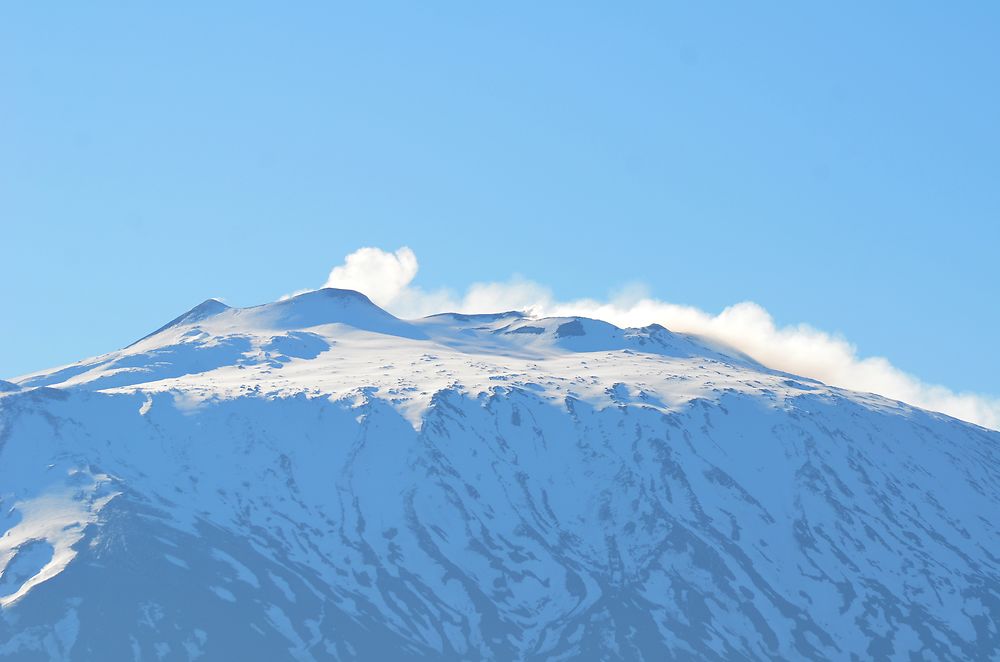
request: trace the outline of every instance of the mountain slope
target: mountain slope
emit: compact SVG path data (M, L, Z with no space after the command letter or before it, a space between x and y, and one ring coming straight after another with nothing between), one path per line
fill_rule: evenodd
M985 659L1000 654L1000 538L1000 434L875 396L848 392L767 369L739 353L657 327L630 330L579 318L534 320L517 313L398 320L355 292L325 290L246 310L204 304L126 349L52 371L21 377L0 393L0 490L4 533L0 543L0 653L32 659L207 658L216 659L441 658L622 659L907 659L911 653L946 659Z

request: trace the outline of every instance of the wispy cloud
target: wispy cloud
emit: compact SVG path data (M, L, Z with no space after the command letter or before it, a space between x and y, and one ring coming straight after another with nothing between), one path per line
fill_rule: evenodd
M502 282L472 284L462 295L449 290L426 291L411 284L420 268L415 254L406 246L392 253L376 248L363 248L347 256L343 264L333 268L325 286L360 290L381 306L402 317L415 317L446 311L473 313L522 310L538 316L578 315L602 319L622 327L658 323L674 331L701 335L730 345L772 368L820 380L830 385L877 394L1000 430L1000 399L973 393L957 393L943 386L928 384L901 370L882 357L861 357L848 339L805 325L778 326L771 315L755 302L739 302L716 314L651 298L640 286L629 287L607 301L589 299L558 301L547 287L519 277Z

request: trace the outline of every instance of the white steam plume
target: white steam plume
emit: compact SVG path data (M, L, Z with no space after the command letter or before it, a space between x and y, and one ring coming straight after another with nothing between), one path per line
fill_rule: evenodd
M714 315L692 307L673 304L652 298L634 287L609 301L585 300L557 302L548 288L520 277L503 282L472 284L461 297L447 290L429 292L410 285L419 268L415 253L405 246L392 253L371 247L347 255L344 264L333 268L325 286L359 290L400 317L414 317L448 311L474 313L523 310L537 316L584 316L605 320L622 327L659 323L675 332L696 334L726 343L774 369L813 378L833 386L874 393L1000 430L1000 399L972 393L957 393L942 386L927 384L894 366L883 357L859 357L855 346L846 340L804 324L778 327L767 310L752 302L737 303Z

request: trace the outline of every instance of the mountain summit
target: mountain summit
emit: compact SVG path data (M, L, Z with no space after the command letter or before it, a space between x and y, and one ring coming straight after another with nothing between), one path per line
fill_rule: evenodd
M210 299L122 350L0 383L0 654L21 659L392 659L987 659L1000 656L1000 434L870 394L850 392L769 369L735 350L657 326L627 329L580 317L535 319L521 312L398 319L353 290L322 289L261 306L237 308Z

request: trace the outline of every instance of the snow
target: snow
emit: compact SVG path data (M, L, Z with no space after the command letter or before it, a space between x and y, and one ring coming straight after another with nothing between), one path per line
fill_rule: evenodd
M212 657L379 658L704 658L903 657L923 651L938 658L991 657L1000 653L1000 563L996 514L1000 503L1000 434L873 395L849 392L768 369L734 350L659 327L624 329L586 318L534 318L518 312L398 320L357 292L328 289L242 310L211 299L123 350L18 378L0 394L0 590L0 648L24 653L63 641L61 650L148 657L180 651ZM75 622L72 639L53 631L56 622Z
M117 493L107 491L108 477L100 474L94 475L87 470L74 468L66 472L65 478L57 477L55 481L45 481L37 496L17 499L11 509L11 514L16 514L20 521L5 531L0 541L0 566L4 569L0 579L0 608L11 605L41 583L58 575L76 555L75 545L82 537L85 525L95 521L97 514ZM18 470L14 467L4 467L0 472L6 486L12 483L11 469Z

